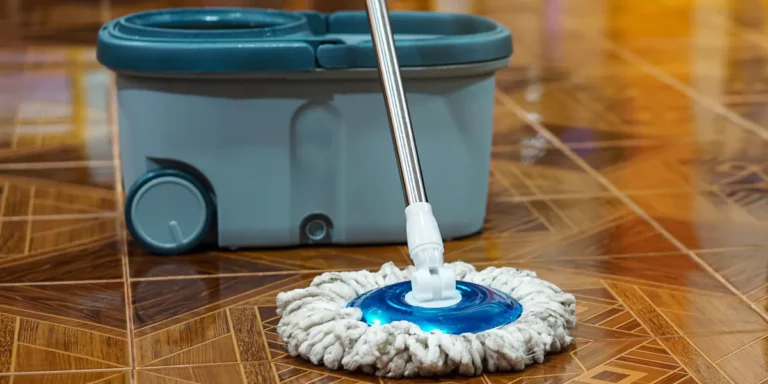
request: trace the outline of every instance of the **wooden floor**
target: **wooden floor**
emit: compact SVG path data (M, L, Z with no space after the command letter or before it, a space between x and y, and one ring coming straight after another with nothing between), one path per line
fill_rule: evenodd
M532 269L577 296L579 323L572 348L524 372L442 382L486 384L531 383L768 383L768 13L768 1L668 0L483 0L391 1L396 9L446 9L487 15L510 26L517 43L511 68L499 74L496 104L496 125L487 224L482 236L447 244L447 259ZM305 285L321 271L376 268L387 261L410 262L402 247L206 253L181 257L154 257L141 252L121 230L122 187L116 181L115 136L109 74L94 61L93 38L101 23L119 15L152 7L231 4L235 2L164 0L0 0L0 319L0 384L55 383L110 383L171 384L194 383L391 383L377 378L323 370L287 356L274 328L278 322L273 301L277 292ZM327 10L362 6L362 1L244 1L238 3Z

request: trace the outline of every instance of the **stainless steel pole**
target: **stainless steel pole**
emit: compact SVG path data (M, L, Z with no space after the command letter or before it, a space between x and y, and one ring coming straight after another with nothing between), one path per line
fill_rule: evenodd
M387 7L386 0L366 0L367 11L374 47L376 52L380 77L385 99L393 142L396 150L396 154L406 205L410 205L414 203L427 202L427 197L414 136L406 97L402 82L399 64L396 53L394 40Z

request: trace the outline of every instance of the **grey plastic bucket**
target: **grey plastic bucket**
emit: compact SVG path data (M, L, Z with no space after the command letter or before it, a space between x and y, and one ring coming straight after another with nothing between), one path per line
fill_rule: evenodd
M98 60L117 74L121 162L126 193L126 224L138 243L152 252L170 254L183 253L212 238L220 247L267 247L309 244L380 244L405 242L404 204L366 17L363 12L315 13L244 9L211 8L155 11L130 15L110 22L99 31ZM394 12L391 18L429 198L446 241L480 232L484 223L492 139L495 71L506 66L513 50L509 31L495 22L477 16L418 12Z

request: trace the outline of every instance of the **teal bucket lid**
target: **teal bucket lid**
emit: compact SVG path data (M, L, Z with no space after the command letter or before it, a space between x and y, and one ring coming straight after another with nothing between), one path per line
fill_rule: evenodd
M325 14L310 11L298 12L245 8L185 8L136 13L111 21L102 27L98 35L97 56L101 64L115 71L165 73L227 73L277 71L285 72L324 69L346 69L375 68L377 64L366 13L362 11L348 11ZM426 12L391 12L390 17L395 36L398 58L402 67L428 67L472 64L504 59L512 56L512 39L508 28L489 19L473 15Z

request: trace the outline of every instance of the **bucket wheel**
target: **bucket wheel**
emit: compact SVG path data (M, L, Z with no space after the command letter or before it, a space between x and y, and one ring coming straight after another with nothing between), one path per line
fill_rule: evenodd
M165 255L183 254L195 249L207 236L214 218L215 203L206 187L194 177L185 172L172 169L152 170L140 178L130 189L126 198L125 213L126 226L133 238L144 248L153 253Z

